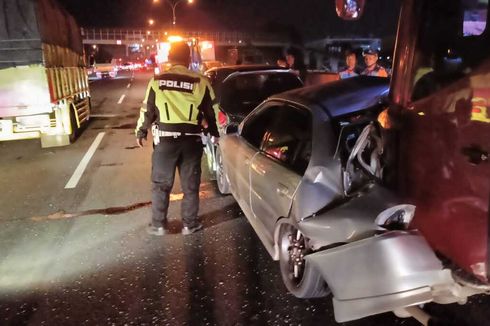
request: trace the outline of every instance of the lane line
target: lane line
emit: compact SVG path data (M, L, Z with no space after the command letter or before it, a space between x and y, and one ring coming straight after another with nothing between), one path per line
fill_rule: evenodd
M92 144L80 162L69 181L65 186L65 189L74 189L77 185L83 174L87 166L102 140L105 135L105 132L100 132L97 136Z
M118 104L121 104L126 96L126 94L123 94L120 98L118 102Z
M127 86L128 90L131 86L131 83L130 82Z

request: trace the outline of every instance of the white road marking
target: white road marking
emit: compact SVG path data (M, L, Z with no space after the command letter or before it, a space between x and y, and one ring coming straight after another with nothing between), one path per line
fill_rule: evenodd
M65 186L65 189L74 189L77 185L91 159L105 135L105 132L100 132L97 136L92 144L80 162L72 176L68 182Z
M126 94L123 94L120 98L118 102L118 104L121 104L126 96Z
M128 90L131 86L131 83L130 82L127 86Z
M117 114L91 114L90 117L93 118L109 118L118 117L121 115Z

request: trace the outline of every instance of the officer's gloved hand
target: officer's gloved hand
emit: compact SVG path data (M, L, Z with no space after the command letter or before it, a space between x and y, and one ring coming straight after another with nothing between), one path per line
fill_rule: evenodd
M211 142L215 145L217 145L219 141L219 137L213 136L211 138Z
M147 140L144 138L138 138L136 139L138 147L143 148L144 144L143 143L144 140Z

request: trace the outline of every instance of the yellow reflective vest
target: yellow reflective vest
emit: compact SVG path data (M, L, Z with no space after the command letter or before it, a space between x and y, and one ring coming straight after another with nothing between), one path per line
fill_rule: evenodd
M145 98L144 103L140 111L140 115L135 132L138 138L146 138L148 130L154 123L158 124L159 130L163 131L187 133L200 133L202 130L203 120L205 120L210 134L214 136L219 136L216 121L219 110L215 97L215 94L207 78L202 75L195 72L191 71L182 65L174 65L167 71L151 79L148 85Z

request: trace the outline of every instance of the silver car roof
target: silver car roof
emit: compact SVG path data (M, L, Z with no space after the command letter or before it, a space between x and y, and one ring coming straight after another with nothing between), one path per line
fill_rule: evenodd
M305 107L311 108L316 105L321 108L331 117L341 116L356 112L373 106L382 102L387 98L389 91L389 79L380 77L359 76L322 85L318 85L300 88L271 96L268 100L283 100L297 103Z

